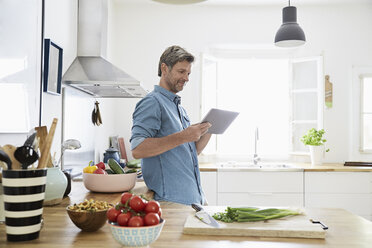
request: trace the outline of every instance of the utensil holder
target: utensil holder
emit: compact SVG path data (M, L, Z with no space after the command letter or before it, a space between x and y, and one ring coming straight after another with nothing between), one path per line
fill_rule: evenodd
M3 177L2 181L3 185L3 196L5 215L5 220L7 239L9 241L26 241L36 239L39 237L41 227L43 208L43 203L45 196L45 189L47 170L45 169L38 169L34 170L3 170Z
M3 190L2 183L0 183L0 223L3 223L5 221L4 210L3 194Z

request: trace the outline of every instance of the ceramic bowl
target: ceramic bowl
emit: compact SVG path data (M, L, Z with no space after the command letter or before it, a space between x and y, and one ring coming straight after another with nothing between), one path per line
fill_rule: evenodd
M111 192L122 192L131 190L135 185L137 177L137 173L121 174L109 174L105 175L103 174L99 174L83 173L83 182L86 188L91 191L96 192L110 193Z
M82 211L70 210L68 206L66 209L69 216L72 222L79 228L83 231L89 232L93 232L98 230L99 229L106 223L107 219L107 215L106 215L108 210L90 211Z
M110 226L111 232L115 240L123 246L130 247L143 247L148 245L157 240L160 234L166 220L161 219L160 224L152 226L134 227L119 226L117 223L111 222L107 222Z

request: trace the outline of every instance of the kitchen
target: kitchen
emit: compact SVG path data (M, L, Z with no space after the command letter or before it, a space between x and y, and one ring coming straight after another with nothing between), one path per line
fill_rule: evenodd
M201 71L201 55L222 45L236 44L241 47L258 44L272 45L275 34L281 23L281 10L288 2L270 1L263 4L256 1L245 3L241 1L209 1L193 5L169 5L146 1L118 1L109 1L109 17L107 48L107 59L141 82L144 88L150 91L158 81L156 66L161 52L169 45L178 44L184 47L197 56L187 87L181 94L183 106L187 109L190 118L196 122L203 118L200 110L201 100L200 83ZM327 146L332 150L325 156L325 163L333 163L342 164L346 161L371 161L371 154L359 153L359 130L353 120L357 119L353 106L360 101L352 95L354 91L354 68L368 69L371 65L372 48L371 47L372 35L369 30L371 1L333 1L325 4L320 1L291 1L298 9L298 22L305 32L307 41L304 46L291 50L295 57L309 57L323 55L323 75L330 75L334 88L333 107L323 111L323 125L327 135ZM49 38L63 48L63 74L68 69L78 52L78 1L51 1L45 0L44 38ZM102 155L109 145L107 137L117 135L125 138L126 146L129 147L131 115L138 99L132 98L120 99L98 98L103 122L101 126L89 126L94 132L93 148L96 161L102 159ZM32 1L23 7L17 9L17 14L34 15L35 25L31 28L35 31L28 35L34 38L27 49L33 51L33 56L28 63L36 66L29 76L33 83L29 90L29 127L38 126L40 116L38 112L40 103L40 45L41 1ZM53 117L57 117L62 125L62 97L42 92L41 124L49 127ZM25 133L0 133L0 144L23 144L25 137ZM51 151L59 159L62 141L70 137L63 138L61 125L58 125ZM248 142L246 150L248 154L240 160L247 161L252 159L254 150L253 142ZM24 46L20 41L24 40L19 34L9 31L17 45ZM297 158L299 162L310 162L308 155ZM261 144L258 149L259 155L264 149ZM95 99L91 97L91 107L92 109ZM349 184L360 181L356 179ZM87 120L86 125L92 125ZM254 141L253 136L248 141ZM86 116L90 117L91 110ZM246 131L253 134L253 130Z

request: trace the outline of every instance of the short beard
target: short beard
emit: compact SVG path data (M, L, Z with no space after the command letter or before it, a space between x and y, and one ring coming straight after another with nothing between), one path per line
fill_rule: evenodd
M176 93L178 93L179 92L176 87L176 86L171 83L170 81L171 80L167 81L167 85L171 92Z

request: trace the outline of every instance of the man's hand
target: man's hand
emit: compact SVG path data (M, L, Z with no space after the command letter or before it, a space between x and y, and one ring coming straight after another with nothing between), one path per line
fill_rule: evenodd
M181 132L186 142L195 142L199 140L201 136L203 136L208 130L212 125L208 122L205 123L193 124Z

